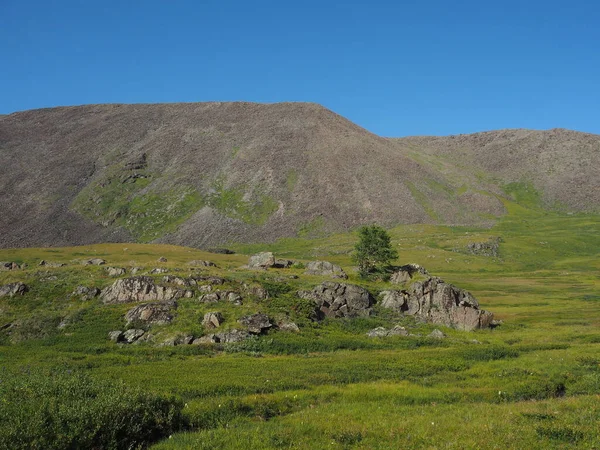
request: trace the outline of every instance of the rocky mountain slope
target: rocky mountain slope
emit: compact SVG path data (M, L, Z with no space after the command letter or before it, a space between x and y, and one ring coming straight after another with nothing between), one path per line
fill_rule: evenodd
M541 131L511 130L452 137L388 139L374 135L319 105L304 103L258 104L238 102L140 105L95 105L26 111L0 117L0 247L53 246L113 241L163 242L205 247L236 241L268 241L287 236L314 236L376 222L386 226L402 223L434 223L488 225L505 212L501 197L529 192L539 204L574 211L598 210L600 203L600 136L561 130Z

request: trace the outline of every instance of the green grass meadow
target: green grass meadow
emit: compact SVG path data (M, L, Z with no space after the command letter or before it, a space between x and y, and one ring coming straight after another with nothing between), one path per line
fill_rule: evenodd
M465 332L424 324L376 307L371 318L310 321L307 314L310 305L296 297L295 290L313 287L325 278L304 275L302 267L255 272L243 268L252 252L272 251L279 257L303 261L323 259L342 265L349 275L349 281L367 287L373 294L392 286L383 281L360 281L350 259L356 235L349 233L314 239L286 239L270 244L230 244L236 255L215 254L184 247L144 244L103 244L84 247L0 250L0 260L27 263L28 269L0 272L0 285L22 280L31 288L25 296L0 297L0 327L13 322L12 333L0 332L0 448L83 448L225 449L410 449L535 449L600 449L600 216L549 212L526 198L519 203L505 201L508 214L490 229L408 224L388 230L400 255L399 264L418 263L446 281L471 291L483 307L504 323L493 329ZM233 290L242 283L265 286L271 295L266 301L248 296L242 306L203 304L194 299L181 299L173 324L152 327L152 333L164 339L177 334L203 335L202 314L218 309L225 317L224 329L237 327L237 318L260 310L274 317L286 315L300 326L300 333L276 331L236 344L209 346L185 345L161 348L151 344L119 345L109 342L108 331L124 328L123 314L133 305L102 305L99 299L84 300L69 296L77 285L104 287L114 282L102 266L82 266L77 261L95 257L107 259L107 266L169 269L170 274L188 275L190 260L207 259L218 265L201 273L223 276ZM415 336L368 339L366 332L375 327L402 324ZM467 252L467 244L499 237L499 257L478 256ZM126 440L123 426L112 424L109 417L122 417L136 439ZM58 268L37 266L41 259L69 264ZM437 327L448 336L437 340L426 336ZM29 418L42 404L47 416L37 413L35 425ZM70 391L90 401L68 400ZM107 424L86 436L95 423ZM39 380L57 378L56 387ZM108 438L95 441L94 433ZM127 408L118 405L120 396ZM167 263L156 262L163 255Z

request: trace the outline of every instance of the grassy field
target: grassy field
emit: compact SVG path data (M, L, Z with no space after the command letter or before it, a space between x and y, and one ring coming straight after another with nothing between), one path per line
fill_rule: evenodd
M31 287L26 296L0 299L0 324L17 323L16 331L0 334L0 385L37 376L80 377L132 390L128 397L152 406L170 398L181 416L153 437L155 449L375 448L558 448L600 448L600 220L599 216L558 214L542 210L526 198L519 203L505 202L508 214L491 230L427 225L407 225L390 230L402 264L412 262L423 265L431 273L472 292L504 324L494 329L465 332L441 328L448 337L439 341L425 336L435 327L376 308L370 318L311 322L305 314L309 305L295 296L295 290L316 285L324 278L304 275L301 268L252 272L242 267L252 252L271 250L278 256L303 261L322 259L341 264L350 276L349 282L364 285L374 294L390 286L384 282L364 282L354 273L349 255L357 236L347 233L318 239L287 239L271 244L230 246L239 254L225 255L166 245L110 244L70 248L0 250L0 260L29 264L26 270L0 272L0 285L20 280ZM249 297L242 306L217 305L226 318L224 328L235 327L239 316L261 310L272 316L287 314L300 326L300 333L273 332L245 342L214 347L194 346L116 345L108 340L108 331L124 328L123 315L132 305L102 305L98 299L78 300L69 295L78 284L103 288L114 281L101 266L82 266L76 261L96 257L105 258L108 266L152 268L165 267L173 274L188 274L187 261L207 258L218 265L205 273L227 277L227 285L234 287L242 283L265 286L272 296L267 301ZM202 335L201 317L217 307L184 298L171 325L154 326L152 332L162 339L178 334ZM28 408L27 401L10 400L17 387L0 389L0 417L16 417ZM398 323L408 327L415 336L371 339L365 334L369 329ZM467 244L499 237L501 242L498 257L477 256L467 252ZM7 440L9 426L0 426L0 448L11 448ZM69 264L55 269L36 265L41 259ZM58 388L54 393L57 411L62 409ZM28 447L50 448L41 441ZM156 262L163 255L167 263Z

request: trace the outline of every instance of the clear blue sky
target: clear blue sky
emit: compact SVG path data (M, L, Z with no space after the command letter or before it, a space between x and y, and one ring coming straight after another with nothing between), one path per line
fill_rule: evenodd
M57 1L0 0L0 113L50 106L95 103L179 102L244 100L261 102L304 101L318 102L374 132L386 136L429 134L445 135L503 128L568 128L600 134L600 3L596 0L514 0L312 1L267 1L103 0Z

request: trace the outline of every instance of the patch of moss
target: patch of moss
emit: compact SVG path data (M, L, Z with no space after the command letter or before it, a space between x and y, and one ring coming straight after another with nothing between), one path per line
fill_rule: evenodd
M273 213L277 210L278 206L277 202L272 198L265 194L260 193L253 196L254 198L249 200L245 199L245 193L238 187L226 188L224 178L218 178L212 186L213 192L207 197L207 204L218 211L222 214L228 217L240 220L248 224L257 225L263 225Z

